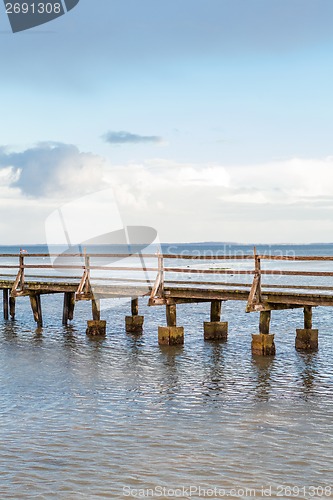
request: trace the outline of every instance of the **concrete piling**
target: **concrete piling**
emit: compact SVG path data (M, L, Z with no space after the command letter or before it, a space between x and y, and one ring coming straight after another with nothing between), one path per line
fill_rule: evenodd
M159 345L182 345L184 342L184 327L176 327L176 304L172 302L166 305L166 313L167 327L158 327L158 339Z
M304 329L296 329L296 333L295 346L296 349L302 351L316 351L318 348L318 329L312 329L312 307L307 305L304 309Z
M144 317L138 314L139 310L138 298L132 298L131 303L131 316L126 316L125 319L125 324L126 332L128 333L132 333L141 334L143 330L143 327Z
M265 311L260 311L259 328L259 334L252 334L252 344L251 346L252 350L252 354L257 355L269 356L274 355L276 351L275 347L274 338L274 334L270 334L269 330L271 315L271 310Z
M212 300L211 303L210 318L210 322L204 322L204 340L223 340L223 341L227 340L228 330L228 322L220 322L221 314L221 310L222 300Z

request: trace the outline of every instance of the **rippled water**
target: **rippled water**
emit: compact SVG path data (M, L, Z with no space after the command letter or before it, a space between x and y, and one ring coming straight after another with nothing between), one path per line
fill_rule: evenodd
M36 331L27 298L18 298L16 322L0 321L0 359L1 403L0 498L41 498L78 499L143 497L143 488L166 487L183 499L190 497L187 488L192 487L192 498L200 498L193 488L221 488L220 497L216 492L209 498L228 498L249 498L244 488L253 488L257 498L262 498L261 487L266 488L267 496L285 498L329 498L330 490L320 490L332 484L333 454L332 356L333 312L330 308L316 308L313 312L313 323L320 333L320 350L315 354L301 354L294 350L295 329L303 326L302 310L276 312L272 314L271 330L275 335L277 353L274 358L258 358L251 355L251 334L258 331L257 313L245 314L245 303L229 302L224 306L223 320L229 321L229 337L227 343L208 343L203 341L203 321L209 319L209 304L178 306L178 324L185 326L185 343L183 347L159 347L157 343L157 326L165 324L164 307L148 308L145 299L140 299L140 312L145 315L144 335L137 337L125 334L124 317L131 305L115 300L113 308L102 313L108 323L106 340L90 340L85 336L86 320L90 318L90 304L77 304L73 325L67 328L61 326L62 297L43 297L44 329ZM286 486L300 487L291 493ZM185 487L184 493L173 489ZM158 498L168 498L166 492Z

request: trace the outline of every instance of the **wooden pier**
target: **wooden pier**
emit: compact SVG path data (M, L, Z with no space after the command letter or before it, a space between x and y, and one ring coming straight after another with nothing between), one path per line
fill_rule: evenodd
M165 255L112 253L100 254L96 253L62 254L0 254L0 287L3 293L3 310L4 320L15 319L17 298L29 295L33 316L39 328L43 327L42 304L41 297L53 294L63 294L62 324L66 325L74 319L75 303L80 300L91 301L92 319L87 320L87 334L93 336L106 335L106 322L100 318L100 299L128 296L131 302L130 314L124 319L127 333L141 334L143 330L144 317L139 315L139 297L147 297L149 306L166 306L166 325L158 327L158 340L160 345L182 344L184 340L184 327L177 325L177 306L181 304L210 302L210 321L205 321L203 327L204 339L208 341L227 341L228 323L221 320L223 303L230 300L245 301L247 313L260 312L258 333L252 332L252 353L260 355L275 355L274 334L270 332L271 312L302 307L304 315L304 326L296 330L295 347L300 350L310 351L318 349L318 330L312 328L312 308L319 306L333 306L333 287L322 283L324 279L333 277L333 272L321 269L323 264L333 262L333 256L258 255L255 249L253 255ZM126 266L126 259L137 259L138 265ZM301 263L306 264L306 269L290 269L290 265L298 267ZM241 281L243 276L250 278L247 282ZM177 265L165 265L166 260Z

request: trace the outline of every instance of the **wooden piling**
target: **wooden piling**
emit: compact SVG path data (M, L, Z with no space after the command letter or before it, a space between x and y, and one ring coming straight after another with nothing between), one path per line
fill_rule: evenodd
M175 303L171 303L173 304L166 305L166 314L167 326L170 327L176 327L176 305Z
M75 299L75 293L71 292L66 292L64 293L63 312L62 325L67 325L69 320L73 320L74 315Z
M100 300L96 298L93 297L92 300L92 312L93 320L96 321L100 321Z
M9 318L8 302L9 290L6 288L4 288L3 291L3 315L5 320L8 320Z
M184 343L184 327L176 327L176 303L172 302L166 305L166 313L167 327L158 327L158 340L160 345L180 345Z
M68 322L68 294L66 291L64 294L63 311L62 324L66 326Z
M139 315L139 303L138 298L132 298L131 301L131 316L126 316L125 319L125 324L126 332L129 333L141 334L143 330L143 327L144 317Z
M271 315L271 311L269 310L267 311L262 311L260 312L259 329L259 333L264 334L269 334L269 330Z
M221 307L222 301L220 300L212 300L211 303L211 313L210 318L211 316L211 322L220 322L221 314Z
M252 354L259 355L268 356L275 355L276 349L275 351L274 335L269 333L270 322L271 316L271 311L270 310L266 311L260 311L259 328L259 334L252 335Z
M296 333L295 346L297 350L304 351L316 351L318 348L318 329L312 329L312 306L304 306L304 329L296 329Z
M138 298L135 298L131 300L131 310L132 316L137 316L139 312L139 309Z
M15 318L15 310L16 302L15 297L11 297L10 295L9 300L9 307L11 319L14 320Z
M312 329L312 307L310 306L305 306L304 309L304 329Z
M42 310L41 305L40 294L31 294L30 297L30 302L33 313L34 319L39 327L42 327L43 323L42 318Z
M221 322L221 310L222 300L212 300L211 303L210 318L210 322L204 322L204 339L208 341L218 341L223 340L223 341L227 340L228 332L228 322Z
M75 301L75 292L68 292L68 320L72 321L74 317Z

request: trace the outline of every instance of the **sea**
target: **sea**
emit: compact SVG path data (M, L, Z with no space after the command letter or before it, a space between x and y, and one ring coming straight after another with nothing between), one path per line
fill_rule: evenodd
M62 325L62 295L42 296L43 329L36 327L27 297L17 298L15 321L0 319L0 499L47 499L202 498L240 498L325 499L333 496L333 309L328 307L313 308L313 327L319 329L319 350L313 354L295 351L295 329L304 327L302 309L273 311L270 330L275 334L276 353L275 357L258 357L251 354L251 334L258 332L258 313L246 313L244 301L232 301L222 304L222 321L228 321L229 333L227 342L205 342L203 338L203 321L209 321L209 303L182 304L177 307L177 324L185 329L184 346L158 346L157 328L166 324L164 307L147 307L147 297L139 297L139 312L145 317L143 335L133 335L125 333L125 316L130 314L130 299L116 298L100 312L107 321L107 335L103 340L86 337L86 321L91 318L91 304L82 300L76 304L74 320L67 326ZM253 254L253 245L201 243L163 245L163 253L183 255ZM287 245L257 245L257 252L269 254L333 256L333 244ZM0 246L0 254L18 253L21 247L29 253L47 253L47 246ZM333 262L287 263L287 268L323 270L332 270ZM235 275L207 275L205 279L252 280L252 276L237 276L240 264L237 260ZM205 269L232 268L232 262L215 260L203 262ZM173 266L198 266L197 262L169 259ZM185 274L184 281L199 280L198 275ZM320 278L320 282L333 287L332 278ZM1 262L11 263L14 259L2 257ZM254 267L252 260L241 265ZM294 284L295 278L289 277L289 283ZM311 281L303 278L303 284Z

